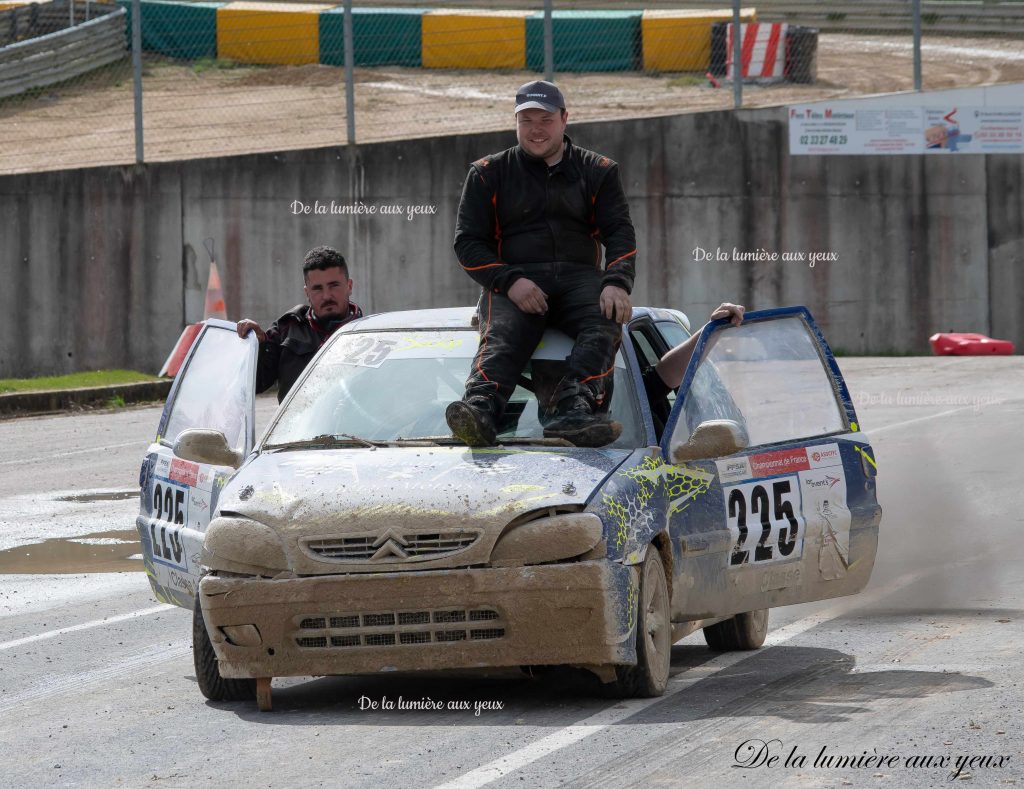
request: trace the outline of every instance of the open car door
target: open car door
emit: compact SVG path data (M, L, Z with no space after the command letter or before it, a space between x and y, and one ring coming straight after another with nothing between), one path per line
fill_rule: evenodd
M710 479L709 490L670 516L669 532L682 560L676 574L688 579L673 595L673 620L728 615L856 593L866 585L874 563L881 512L876 499L874 453L857 424L857 416L835 359L806 307L749 312L739 328L721 320L709 324L701 334L662 438L662 451L671 462L699 469Z
M254 445L255 373L258 344L252 332L244 339L237 337L235 323L208 319L193 344L168 396L154 441L149 448L140 473L141 502L137 525L141 540L145 569L157 599L191 609L200 574L200 557L205 530L217 505L218 494L235 469L229 466L195 463L175 456L175 440L187 428L209 428L223 433L229 446L245 459Z

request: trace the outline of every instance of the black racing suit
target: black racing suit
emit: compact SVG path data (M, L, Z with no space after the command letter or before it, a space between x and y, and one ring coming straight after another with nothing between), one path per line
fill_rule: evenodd
M635 234L615 161L576 146L567 137L562 161L550 168L544 160L529 156L519 145L473 163L466 179L458 213L454 247L462 268L485 289L480 302L480 343L466 387L465 401L498 420L547 324L557 326L577 341L568 360L568 373L555 399L576 393L583 394L596 406L608 407L614 358L621 336L619 324L602 316L599 300L604 285L615 285L632 292L636 251ZM534 281L548 297L548 316L522 313L506 295L510 286L522 276Z
M262 392L278 381L278 399L280 403L315 354L337 328L357 318L362 317L362 312L358 305L349 303L347 315L340 319L322 320L316 318L308 304L297 305L280 317L266 332L267 341L260 343L257 365L256 392Z

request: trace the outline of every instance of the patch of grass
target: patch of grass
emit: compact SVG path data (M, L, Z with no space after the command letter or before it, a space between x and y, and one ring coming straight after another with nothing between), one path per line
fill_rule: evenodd
M223 70L239 68L241 64L227 58L202 58L193 62L192 67L194 73L199 74L211 70Z
M124 408L126 404L123 396L118 394L113 396L107 400L106 407L109 408Z
M707 78L703 75L691 74L682 74L670 80L668 84L672 87L689 87L700 86L708 84Z
M0 393L35 391L57 389L67 389L124 384L158 380L157 376L130 370L101 370L64 375L22 379L0 379ZM120 405L124 405L123 398Z

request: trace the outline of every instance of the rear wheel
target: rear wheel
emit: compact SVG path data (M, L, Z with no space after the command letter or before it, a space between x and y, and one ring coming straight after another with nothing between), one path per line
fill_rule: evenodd
M664 565L656 546L650 545L640 569L639 603L636 630L636 642L637 662L635 666L616 666L617 679L611 689L615 695L623 697L655 697L663 694L668 682L672 641L668 587Z
M254 699L256 695L256 679L227 679L220 675L217 660L203 617L199 594L197 588L193 611L193 654L196 676L200 690L207 699L214 701L233 701Z
M719 652L757 649L763 645L768 631L768 617L769 609L760 609L755 611L745 612L703 629L704 636L708 646L713 650Z

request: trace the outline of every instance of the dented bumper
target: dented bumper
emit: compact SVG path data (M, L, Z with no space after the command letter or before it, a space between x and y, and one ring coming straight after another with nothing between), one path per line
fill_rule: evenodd
M635 570L603 560L543 566L321 576L278 580L207 576L200 584L201 606L222 676L231 678L346 674L500 666L574 664L628 664L636 662L632 633L635 618L636 588Z

